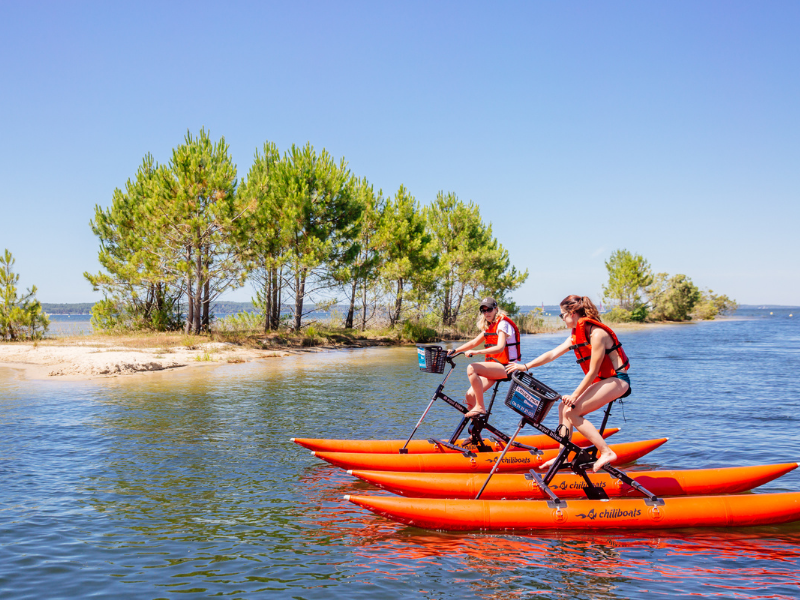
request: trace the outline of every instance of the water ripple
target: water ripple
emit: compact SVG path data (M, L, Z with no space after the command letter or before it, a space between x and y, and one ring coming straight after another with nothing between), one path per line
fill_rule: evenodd
M511 598L526 597L604 599L669 597L796 598L800 587L800 525L741 529L661 531L593 535L546 532L535 535L451 534L401 526L342 501L345 493L384 493L322 462L289 441L288 437L405 438L439 380L416 370L413 348L330 352L274 361L81 383L25 382L9 371L0 371L0 485L0 593L13 598L123 596L127 598L242 597L330 598L334 594L357 598ZM647 458L647 467L690 468L796 461L800 456L800 438L793 433L800 408L800 396L793 380L800 358L800 333L796 319L753 319L622 332L621 337L631 356L634 395L613 413L612 424L623 426L619 441L669 436L671 441ZM539 369L536 376L567 392L580 380L574 363L566 358ZM451 408L436 404L418 436L447 435L456 422ZM557 336L527 336L523 343L529 358L555 345ZM763 487L763 491L800 490L800 476L795 472ZM459 398L468 384L462 368L448 382L448 393ZM510 430L518 420L500 405L495 418L500 427Z

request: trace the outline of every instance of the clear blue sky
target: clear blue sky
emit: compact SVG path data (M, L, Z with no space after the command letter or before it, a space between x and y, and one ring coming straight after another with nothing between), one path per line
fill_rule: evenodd
M270 139L283 149L308 142L348 161L352 171L391 195L402 183L425 205L442 189L475 202L518 268L530 270L530 280L512 296L521 304L555 303L570 292L598 297L606 277L604 262L615 248L625 248L646 256L655 271L688 274L697 284L748 303L800 304L800 76L800 3L794 1L526 2L21 2L0 0L0 248L12 250L24 285L37 284L42 302L73 302L98 300L81 273L98 270L98 242L88 227L95 205L109 206L114 188L124 186L148 151L164 163L187 132L205 127L214 138L225 136L242 179L248 172L254 151ZM243 289L227 298L246 301L251 293Z

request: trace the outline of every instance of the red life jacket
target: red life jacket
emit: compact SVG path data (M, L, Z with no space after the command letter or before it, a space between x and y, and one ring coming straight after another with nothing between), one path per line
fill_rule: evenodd
M500 319L489 325L488 329L484 332L485 348L489 348L498 344L498 336L497 329L501 321L505 320L511 325L514 332L515 342L510 344L508 335L506 339L506 345L499 353L486 355L487 357L496 360L502 364L507 364L511 362L508 350L509 346L516 346L516 351L517 357L513 360L519 360L521 356L520 333L518 328L514 322L506 316L501 315Z
M584 373L589 373L591 353L591 344L586 334L587 323L600 328L611 336L613 343L612 347L606 350L605 356L603 357L598 375L594 382L616 376L617 372L613 365L609 355L615 350L622 363L619 368L620 371L627 370L629 366L629 361L616 335L611 328L599 321L587 317L579 318L577 326L572 332L572 339L573 345L569 348L574 351L578 362Z

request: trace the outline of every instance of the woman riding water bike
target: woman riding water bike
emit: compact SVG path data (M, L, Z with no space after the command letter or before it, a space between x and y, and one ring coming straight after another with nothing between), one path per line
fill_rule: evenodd
M573 350L585 374L581 382L572 394L564 395L559 408L559 423L566 427L570 436L574 427L598 448L599 454L592 470L596 472L604 465L616 459L616 455L609 447L597 430L584 416L619 398L627 397L631 393L630 379L627 373L629 362L614 332L601 322L598 310L588 297L570 295L560 303L561 317L572 331L570 336L557 347L524 364L508 364L506 372L523 371L549 363L568 351ZM548 467L553 461L543 463L542 468Z
M486 415L484 403L484 392L496 382L507 378L506 365L521 358L519 330L516 325L498 305L494 298L488 297L481 301L477 325L481 332L477 337L455 349L450 351L450 355L465 352L468 357L478 354L485 354L489 361L472 363L467 368L467 373L471 386L465 397L469 410L464 416L468 418ZM484 350L471 350L483 342Z

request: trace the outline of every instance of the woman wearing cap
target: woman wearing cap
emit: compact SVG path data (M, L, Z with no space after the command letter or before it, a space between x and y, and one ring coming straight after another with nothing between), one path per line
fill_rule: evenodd
M563 396L559 409L559 423L567 427L569 436L574 427L598 448L599 454L593 468L595 472L617 457L594 426L584 416L619 398L630 396L630 379L627 373L629 362L614 332L606 325L601 322L598 310L588 297L570 295L561 302L561 317L571 330L571 335L557 347L539 356L529 363L514 363L507 366L506 371L510 374L516 371L525 371L548 363L573 349L585 375L573 393ZM541 466L547 467L554 461L550 460Z
M520 334L516 325L503 310L499 309L494 298L488 297L481 301L477 325L481 332L477 337L455 349L451 353L465 352L468 357L478 354L484 354L490 360L468 364L467 373L472 388L466 392L466 402L469 410L464 416L470 418L485 415L484 392L498 380L506 379L507 375L505 368L506 365L521 358L520 347ZM483 343L485 348L479 350L471 350Z

